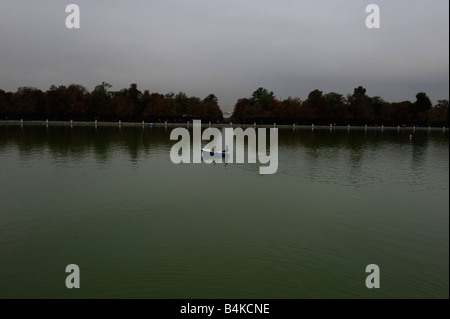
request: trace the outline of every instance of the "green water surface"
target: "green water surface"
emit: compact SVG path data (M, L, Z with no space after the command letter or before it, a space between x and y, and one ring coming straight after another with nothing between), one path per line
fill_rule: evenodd
M23 126L3 125L0 129L0 298L449 298L449 134L441 131L375 130L279 129L279 170L274 175L259 175L259 164L172 164L169 155L174 141L170 140L170 127ZM81 272L80 289L67 289L65 267L69 264L78 264ZM365 267L376 263L380 269L380 289L367 289Z

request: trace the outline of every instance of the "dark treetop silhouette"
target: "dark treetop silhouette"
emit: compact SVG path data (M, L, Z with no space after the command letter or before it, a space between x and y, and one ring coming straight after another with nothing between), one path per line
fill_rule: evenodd
M221 124L224 120L216 95L210 94L203 100L197 97L188 97L184 92L167 94L151 93L147 90L142 93L134 82L129 88L111 92L111 85L103 81L91 92L81 85L57 86L53 85L45 92L32 87L21 87L14 93L0 90L0 119L48 120L111 121L125 121L184 122L194 118ZM420 91L416 96L416 101L388 102L377 96L367 97L365 88L358 86L351 95L344 96L335 92L325 94L317 89L309 93L306 100L290 97L284 100L277 99L274 93L260 87L248 98L241 98L236 102L231 120L236 123L261 124L309 124L326 125L332 124L341 125L400 125L435 126L449 126L448 100L439 100L437 105L433 106L428 96Z

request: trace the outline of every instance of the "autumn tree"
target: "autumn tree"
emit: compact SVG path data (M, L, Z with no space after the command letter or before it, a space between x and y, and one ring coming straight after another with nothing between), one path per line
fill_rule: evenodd
M299 114L300 109L302 102L300 98L296 97L296 98L289 97L282 102L284 110L283 122L287 124L296 123L298 123L300 119Z
M156 121L161 121L168 120L176 118L177 113L176 110L176 106L174 103L173 94L172 96L168 95L165 96L161 94L155 93L150 94L146 92L143 97L144 108L143 115L145 120Z
M188 115L198 117L202 120L207 121L214 123L219 123L223 122L223 114L218 105L218 98L213 94L211 94L201 101L201 100L194 97L190 99L191 107L189 108Z
M416 100L411 106L411 110L412 118L413 122L414 122L419 125L423 125L426 124L427 118L426 113L431 109L432 105L432 104L429 98L426 93L422 92L420 92L416 94Z
M17 92L12 95L10 101L9 114L14 117L19 117L25 119L32 119L38 117L45 116L45 102L46 98L44 93L40 90L36 88L32 87L19 87Z
M90 96L90 106L92 114L97 118L98 117L104 119L112 119L114 111L113 110L113 106L111 102L111 96L108 91L111 87L113 86L103 81L102 84L97 85L91 93Z
M204 98L203 103L206 103L211 102L213 104L218 105L218 98L213 94L209 94L208 96Z
M6 119L8 115L8 103L6 97L6 93L5 91L0 89L0 119Z
M410 112L409 111L411 108L411 102L407 101L403 101L403 102L392 103L390 104L391 112L391 119L389 122L389 118L386 119L389 124L394 125L410 125L412 120L412 116Z
M64 119L83 120L88 120L91 116L89 109L89 94L87 90L84 86L77 84L70 84L67 88L64 93L66 95L65 102L65 111L62 115Z
M431 125L438 126L436 125L443 126L448 126L449 124L449 101L447 100L438 100L436 105L427 111L427 119L429 124Z
M183 115L187 114L191 106L191 102L188 96L183 92L179 92L178 94L174 96L174 99L178 106L177 113Z
M247 98L240 98L236 103L234 107L234 110L231 119L232 121L240 123L241 122L245 122L247 119L247 113L246 115L247 110L251 104L249 99Z
M263 109L264 110L266 110L272 100L273 101L275 98L273 92L270 92L266 89L261 87L252 93L252 95L250 99L249 98L250 103L254 104L258 103Z
M341 118L348 118L348 111L346 105L344 104L345 100L344 96L341 94L334 92L330 92L324 95L325 101L328 106L328 109L330 113L329 118L332 124L339 122ZM342 124L344 123L340 123L338 124Z
M378 96L373 97L369 98L369 105L372 110L374 116L374 120L375 122L379 122L381 121L383 105L385 105L385 101L380 97Z
M370 105L370 98L366 94L366 90L363 86L358 86L354 91L353 95L348 97L349 107L349 111L352 117L352 123L356 125L363 124L371 124L375 121L375 116L373 110Z
M143 115L143 104L141 103L142 93L142 92L137 89L137 85L138 84L134 83L130 85L130 87L127 92L127 97L132 104L133 112L134 115L137 120L141 119Z
M316 89L310 92L306 101L302 105L304 119L308 122L312 123L325 124L330 123L330 114L328 105L322 91Z
M46 112L48 119L53 120L63 120L65 116L66 112L67 98L66 86L58 86L52 85L46 92Z

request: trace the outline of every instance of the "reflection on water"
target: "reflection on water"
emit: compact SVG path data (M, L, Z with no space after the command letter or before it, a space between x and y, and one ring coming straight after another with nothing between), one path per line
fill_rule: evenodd
M130 161L136 161L153 153L154 156L160 151L164 152L171 148L175 142L170 140L170 132L174 128L102 126L37 126L27 127L2 125L0 129L0 150L4 149L9 145L15 145L19 149L20 155L25 157L33 155L47 149L56 157L82 157L93 150L97 159L101 161L106 161L114 154L114 150L118 148L126 152L129 156ZM317 159L323 148L329 151L346 149L350 150L349 160L356 170L366 149L374 150L382 144L392 144L398 147L408 146L412 151L413 166L421 167L428 143L432 143L445 145L448 140L448 132L424 131L415 132L413 140L409 140L410 131L400 130L383 131L379 130L339 130L317 129L313 130L303 129L279 129L279 146L288 152L296 149L301 145L306 151L306 156L312 160ZM206 144L207 140L201 143Z
M0 175L2 182L0 197L0 297L65 298L133 297L152 298L348 298L431 297L448 298L448 265L449 155L448 132L415 131L411 141L407 130L279 129L279 166L276 175L258 175L260 164L173 164L168 156L175 141L170 140L171 128L146 127L68 126L0 126ZM80 264L83 289L70 292L64 288L65 266L70 263ZM381 269L381 289L376 291L365 289L365 265L377 263Z

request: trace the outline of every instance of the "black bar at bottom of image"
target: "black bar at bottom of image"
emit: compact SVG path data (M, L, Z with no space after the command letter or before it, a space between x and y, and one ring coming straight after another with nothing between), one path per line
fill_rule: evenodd
M0 303L0 307L5 311L10 310L17 315L27 313L35 315L40 314L58 314L58 309L63 309L64 313L72 315L91 315L95 314L121 316L128 317L133 314L145 318L281 318L297 318L313 316L334 316L341 314L352 317L400 314L404 316L408 314L418 315L422 312L429 315L433 313L440 314L448 312L448 299L436 300L414 300L386 299L382 300L354 299L223 299L84 299L34 299L30 300L20 299L2 299Z

